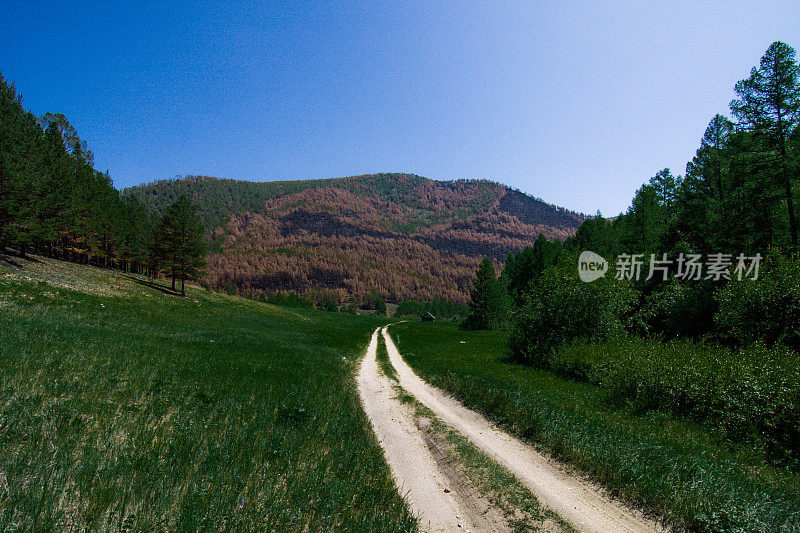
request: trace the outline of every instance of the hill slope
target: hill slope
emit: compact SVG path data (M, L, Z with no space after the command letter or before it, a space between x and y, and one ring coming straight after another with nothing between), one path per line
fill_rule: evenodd
M415 521L395 488L352 383L353 369L379 320L368 317L281 308L193 288L187 298L176 297L163 287L112 271L42 258L6 261L0 256L0 517L1 531L414 531Z
M334 293L339 300L360 299L374 289L393 302L408 299L443 299L466 301L469 284L480 257L487 256L501 262L509 252L520 250L542 234L549 238L564 238L574 233L584 217L493 182L472 180L436 181L409 174L377 174L330 179L274 182L251 182L199 177L157 182L128 189L124 193L135 195L151 210L160 211L182 194L197 202L213 242L208 268L208 281L212 286L249 294L292 290L306 294L322 291Z

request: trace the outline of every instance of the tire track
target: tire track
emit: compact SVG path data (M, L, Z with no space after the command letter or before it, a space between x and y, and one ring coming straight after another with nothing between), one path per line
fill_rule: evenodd
M448 477L440 470L411 414L409 407L400 402L390 380L379 371L377 357L378 327L373 334L365 356L360 364L357 381L362 404L380 444L398 489L419 521L422 531L452 533L477 531L468 517L469 510L462 505Z
M384 327L382 332L391 364L396 371L400 386L429 409L441 420L462 434L491 458L508 469L546 506L580 531L603 533L614 532L646 532L665 531L655 523L645 518L641 512L629 508L607 497L600 488L567 473L564 469L531 446L500 430L479 414L466 408L454 399L420 379L405 362Z

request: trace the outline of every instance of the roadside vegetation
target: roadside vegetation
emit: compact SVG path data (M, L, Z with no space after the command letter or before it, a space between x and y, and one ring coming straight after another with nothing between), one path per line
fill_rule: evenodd
M603 386L563 378L551 372L509 361L506 343L508 334L501 331L462 331L452 324L403 323L392 327L392 334L403 356L426 381L451 393L468 407L479 411L512 433L536 445L602 483L614 494L640 506L653 516L680 530L701 531L800 531L800 517L797 513L797 503L800 499L800 476L790 470L774 466L752 445L732 443L721 431L676 416L669 410L641 409L634 404L613 402Z
M493 329L494 341L467 358L478 366L460 376L445 363L435 370L443 387L599 478L611 488L688 529L701 531L798 530L797 493L792 487L800 470L800 263L795 205L798 199L797 167L800 162L800 69L791 46L773 43L748 78L735 84L731 110L737 121L714 115L683 177L663 168L637 191L627 212L610 220L599 215L586 219L571 239L549 242L541 237L530 247L508 257L499 278L480 268L476 274L466 329ZM581 252L592 252L608 265L605 275L591 282L579 277ZM574 431L552 426L552 420L564 420L565 408ZM433 373L432 362L420 360L421 365Z
M598 344L580 341L562 348L549 361L550 368L559 375L591 383L602 388L610 404L627 407L638 413L665 412L697 422L732 442L748 444L772 464L800 473L800 355L784 347L768 348L760 343L742 351L677 340L662 344L631 338Z
M127 278L111 271L45 259L0 262L0 531L141 531L164 530L193 531L217 529L245 531L414 531L416 523L396 490L353 387L353 369L379 319L281 308L193 288L185 298L151 285L144 277Z
M498 280L484 263L473 278L468 329L501 329L511 326L514 358L539 365L561 344L582 336L601 341L622 332L650 338L687 338L743 347L759 341L800 349L800 254L796 205L800 199L797 170L800 166L800 71L795 50L783 42L774 42L748 77L736 83L730 108L736 122L718 114L712 118L684 175L674 176L668 168L660 170L636 192L626 213L606 219L600 213L583 221L573 237L549 243L542 235L531 246L507 256ZM588 250L609 262L605 277L587 284L578 279L578 256Z

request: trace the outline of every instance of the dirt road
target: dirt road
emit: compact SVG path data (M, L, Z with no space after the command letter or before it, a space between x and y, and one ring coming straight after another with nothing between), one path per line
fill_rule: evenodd
M412 417L409 407L400 402L390 380L379 371L377 360L378 329L376 329L360 366L357 381L362 403L385 455L396 484L412 511L419 518L422 530L433 532L454 532L477 531L467 516L467 511L459 501L445 474L441 472Z
M663 531L655 523L644 518L640 512L628 508L604 495L601 489L571 475L553 461L537 451L531 446L498 429L477 413L466 408L452 398L421 380L403 360L384 327L382 333L391 363L396 371L399 385L429 409L443 422L462 434L491 458L514 474L545 505L576 529L589 532L626 532ZM381 378L375 359L376 338L374 334L359 374L359 387L365 407L381 442L393 473L413 510L422 516L442 521L441 529L429 529L433 531L451 531L453 520L445 523L445 515L464 517L465 509L459 509L456 499L442 498L442 487L435 475L428 476L425 472L436 468L424 446L420 446L418 432L401 424L402 414L392 407L392 390L378 390ZM465 530L457 526L456 532ZM463 528L473 524L461 524ZM415 475L424 479L416 480Z

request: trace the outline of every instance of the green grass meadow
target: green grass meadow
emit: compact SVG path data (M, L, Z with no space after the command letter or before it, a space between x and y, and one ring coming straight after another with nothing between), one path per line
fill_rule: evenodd
M642 507L652 516L680 530L711 532L732 531L800 531L800 476L786 468L776 468L766 460L762 449L731 441L724 432L680 417L670 409L643 409L625 402L610 401L607 388L595 384L565 379L553 373L507 362L505 333L491 331L467 332L447 323L426 324L417 322L399 324L389 329L401 353L422 378L450 392L469 407L480 411L509 431L538 446L597 480L614 494Z
M353 379L355 368L379 319L275 307L192 288L186 299L167 294L112 272L52 261L0 269L0 531L415 531L416 523L395 489L377 442L362 411Z

